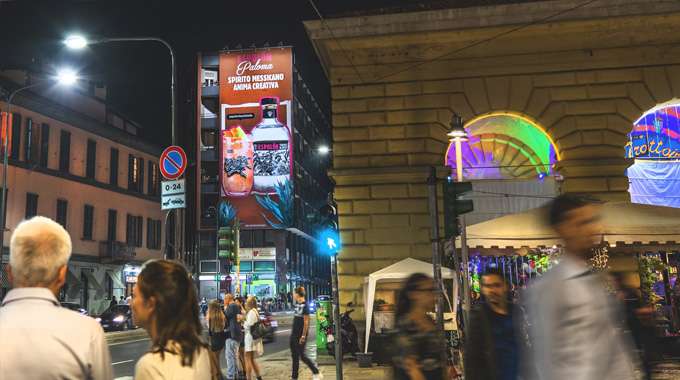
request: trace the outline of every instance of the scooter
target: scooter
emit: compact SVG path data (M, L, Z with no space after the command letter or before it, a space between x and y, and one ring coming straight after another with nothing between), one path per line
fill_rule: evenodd
M340 323L341 327L340 336L342 347L342 352L343 356L348 353L353 356L359 351L358 342L358 333L356 328L350 315L355 309L349 309L340 315ZM335 339L337 338L333 333L333 325L329 324L326 326L322 326L322 328L326 334L326 348L329 354L335 357ZM353 305L351 301L346 307L350 307Z

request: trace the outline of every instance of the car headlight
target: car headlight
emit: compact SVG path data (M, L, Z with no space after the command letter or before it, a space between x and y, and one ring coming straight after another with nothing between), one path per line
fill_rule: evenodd
M120 323L124 322L125 318L125 317L121 315L116 317L113 320L113 322Z
M99 323L100 321L101 323L101 318L98 317L94 319Z

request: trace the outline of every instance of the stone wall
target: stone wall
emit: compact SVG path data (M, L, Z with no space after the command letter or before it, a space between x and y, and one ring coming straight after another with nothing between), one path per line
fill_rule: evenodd
M651 107L680 96L680 50L674 47L680 40L680 5L672 13L656 14L640 6L644 1L632 0L626 3L604 0L596 15L608 6L621 14L616 18L591 18L583 9L570 20L538 25L490 42L484 47L409 68L415 62L430 59L442 51L446 52L512 28L501 19L475 20L479 27L462 29L417 30L415 21L424 17L422 13L400 15L389 24L390 16L335 20L329 23L335 37L331 38L320 24L307 23L308 29L332 82L334 177L344 248L338 261L342 304L351 301L361 305L364 276L406 257L428 260L431 256L426 180L429 166L442 166L448 142L446 136L449 121L454 110L466 120L493 112L511 112L530 119L543 128L554 142L561 157L556 169L564 178L561 191L590 194L606 200L629 200L625 168L632 163L624 158L624 147L633 122ZM549 12L548 5L553 2L504 7L519 12ZM482 17L483 11L466 10L438 15L442 18L469 17ZM517 22L508 16L507 23Z

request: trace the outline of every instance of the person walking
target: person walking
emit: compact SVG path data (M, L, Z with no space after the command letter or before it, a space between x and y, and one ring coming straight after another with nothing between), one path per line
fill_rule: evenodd
M234 302L234 298L232 294L229 293L225 295L224 302L225 307L224 314L226 318L228 331L226 343L225 356L227 367L227 380L236 380L239 372L239 367L242 369L239 365L239 346L243 338L241 328L242 315L240 306Z
M239 326L241 337L238 352L238 368L239 374L238 379L240 380L245 379L245 361L244 340L243 338L245 334L243 327L243 321L246 315L245 304L244 298L239 296L234 298L234 303L238 306L240 310L239 321L240 321Z
M118 303L115 296L112 296L112 298L110 302L109 309L113 308L114 306L118 305Z
M19 379L54 380L60 379L111 380L113 376L109 350L101 326L94 319L60 306L57 296L65 283L72 249L72 241L67 231L59 224L46 217L37 216L22 222L14 230L11 237L8 277L13 287L4 298L0 312L0 379Z
M597 206L587 200L570 195L559 195L549 207L549 223L564 242L564 252L560 257L559 263L546 273L527 291L527 301L531 342L531 363L535 363L536 371L532 378L555 380L635 380L634 356L629 343L623 336L615 319L615 304L605 290L605 279L600 275L591 271L587 263L593 249L600 241L601 232L598 224L599 212Z
M212 300L208 306L208 331L210 347L211 360L212 378L213 380L222 379L222 376L220 368L220 356L221 352L225 347L225 343L227 338L227 334L225 330L226 324L226 317L218 300Z
M134 294L131 307L135 324L142 327L149 333L151 340L151 349L138 360L135 369L135 380L146 380L159 379L172 380L177 379L210 380L212 371L209 350L201 336L202 327L199 317L198 303L195 287L188 272L179 262L165 260L153 260L144 264L134 288Z
M297 380L299 372L299 363L301 359L309 368L313 374L312 379L315 380L323 379L323 376L313 361L307 357L305 351L309 325L309 308L306 299L305 287L299 286L294 291L294 314L292 330L290 338L290 347L292 358L292 372L291 379Z
M508 285L502 273L497 268L490 268L481 275L481 286L482 302L472 308L469 320L469 326L466 334L464 354L465 372L465 380L517 380L520 375L520 355L522 351L519 337L523 335L517 332L517 327L522 319L515 316L519 311L515 310L510 298Z
M446 363L442 362L441 349L444 345L444 338L442 333L438 331L435 323L427 313L434 310L435 300L434 296L435 288L433 279L424 274L417 273L412 275L408 278L399 294L396 308L395 319L396 323L395 340L393 346L394 352L393 359L394 380L441 380L448 379L446 374L447 368Z
M256 355L261 356L263 353L263 343L261 338L254 339L252 335L251 328L257 324L260 321L257 309L257 299L253 296L247 297L246 306L246 310L247 312L244 324L245 337L244 341L245 361L245 370L247 380L251 380L253 371L256 375L256 380L262 380L259 366L255 358Z

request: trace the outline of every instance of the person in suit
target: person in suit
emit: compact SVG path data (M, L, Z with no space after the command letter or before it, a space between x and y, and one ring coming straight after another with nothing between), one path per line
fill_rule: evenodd
M586 199L568 195L560 195L549 205L549 223L564 242L564 252L559 259L559 264L546 273L527 291L527 311L531 346L529 362L535 364L535 372L531 378L554 380L635 380L634 356L629 342L624 337L616 320L617 311L615 300L605 290L605 280L602 275L590 270L588 263L592 250L600 242L599 210L597 205Z

